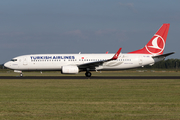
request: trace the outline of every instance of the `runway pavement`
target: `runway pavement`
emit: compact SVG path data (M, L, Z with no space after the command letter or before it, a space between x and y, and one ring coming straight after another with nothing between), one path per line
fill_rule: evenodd
M16 76L0 76L0 79L180 79L180 76L93 76L89 78L84 76L22 76L24 77Z

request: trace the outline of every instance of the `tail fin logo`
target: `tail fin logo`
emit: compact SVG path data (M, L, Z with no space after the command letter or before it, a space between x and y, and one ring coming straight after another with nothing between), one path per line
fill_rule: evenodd
M146 50L151 54L160 54L162 51L163 53L163 51L165 47L165 43L164 39L160 36L156 34L155 34L151 41L145 46Z
M157 41L159 37L155 37L157 38L154 38L152 42L152 46L147 46L149 47L157 49L162 49L158 46Z

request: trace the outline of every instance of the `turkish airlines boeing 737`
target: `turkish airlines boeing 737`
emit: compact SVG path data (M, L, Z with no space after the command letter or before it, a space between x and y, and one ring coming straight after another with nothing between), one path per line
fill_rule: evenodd
M163 24L161 27L145 46L141 49L131 52L125 54L123 53L119 53L121 52L121 48L119 49L115 55L111 54L39 54L25 55L13 58L13 59L5 63L4 66L10 69L13 69L15 73L16 72L20 73L22 77L23 76L22 71L32 71L36 70L40 71L47 70L57 70L64 74L76 74L80 72L85 71L85 75L88 77L92 76L90 71L107 70L118 70L134 68L138 67L142 67L146 65L152 65L156 62L163 60L167 56L173 54L174 54L174 52L163 54L170 24Z

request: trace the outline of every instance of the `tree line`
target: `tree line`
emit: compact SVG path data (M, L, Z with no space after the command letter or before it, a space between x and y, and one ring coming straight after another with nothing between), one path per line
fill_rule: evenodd
M148 66L144 66L144 68L149 68L156 69L154 68L161 69L176 69L180 68L180 59L169 59L165 60L158 62L151 66L146 65ZM4 68L3 65L0 65L0 69L3 69Z
M168 60L164 60L156 63L152 66L145 66L145 68L152 68L155 69L153 68L162 69L176 69L180 68L180 59L166 59Z

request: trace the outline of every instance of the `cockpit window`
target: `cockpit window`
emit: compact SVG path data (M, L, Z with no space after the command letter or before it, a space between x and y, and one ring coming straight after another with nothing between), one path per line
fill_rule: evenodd
M16 59L11 59L11 61L15 62L16 61L18 60Z

